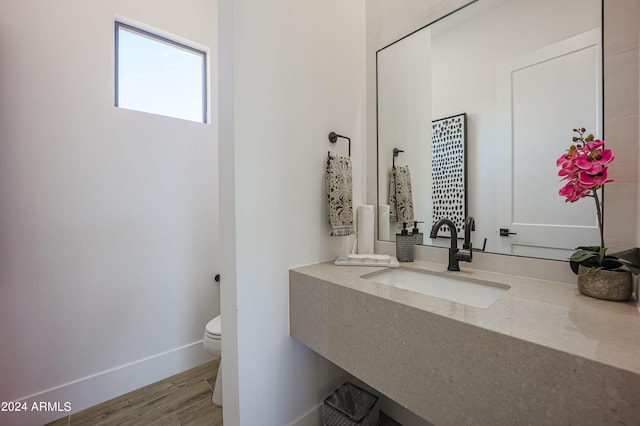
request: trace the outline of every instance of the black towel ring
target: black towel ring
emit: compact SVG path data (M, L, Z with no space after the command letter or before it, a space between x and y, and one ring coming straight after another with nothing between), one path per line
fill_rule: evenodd
M350 138L336 133L332 131L332 132L329 133L328 138L331 143L336 143L338 138L342 138L347 139L349 143L348 148L348 153L350 158L351 144L351 140Z
M399 153L404 152L404 151L397 148L394 148L393 151L393 161L392 166L393 164L393 169L395 169L395 158L398 157Z

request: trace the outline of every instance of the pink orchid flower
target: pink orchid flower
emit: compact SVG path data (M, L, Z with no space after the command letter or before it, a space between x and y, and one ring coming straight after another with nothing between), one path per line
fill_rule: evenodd
M573 179L578 172L580 170L573 164L568 164L562 168L561 169L558 173L559 176L563 176L563 180L569 180Z
M577 157L575 162L576 166L583 170L587 170L591 169L593 165L607 164L613 161L614 157L611 150L594 150L587 153L582 154Z
M607 167L603 167L599 165L595 165L593 170L585 171L587 170L580 171L578 174L578 182L582 185L589 187L600 186L612 181L608 180L607 181L608 173ZM596 166L599 166L600 170L598 171Z
M560 167L565 167L569 164L574 164L578 154L576 149L573 145L570 150L559 157L556 162L556 165Z
M589 195L590 195L591 189L583 186L578 183L573 182L569 182L563 187L559 191L559 195L566 198L565 202L575 202Z
M581 137L572 140L579 143L573 145L562 155L556 161L556 165L561 169L557 172L562 181L569 181L559 191L559 195L566 198L565 202L574 202L588 196L595 196L595 191L605 184L613 181L608 179L608 169L606 165L615 159L611 150L603 149L604 143L601 139L591 140L594 136L584 137L584 129L579 133Z
M596 150L600 148L604 145L604 141L598 139L586 143L585 146L586 149L590 151Z
M573 143L567 151L557 159L556 164L560 169L558 175L562 177L561 181L568 181L558 192L560 196L565 197L565 202L575 202L585 197L592 197L595 203L600 234L600 247L605 249L602 214L602 205L597 191L602 189L604 184L613 181L608 179L608 169L606 165L615 159L611 150L603 149L604 141L599 139L595 140L592 134L585 135L586 128L577 128L572 130L579 135L572 138Z

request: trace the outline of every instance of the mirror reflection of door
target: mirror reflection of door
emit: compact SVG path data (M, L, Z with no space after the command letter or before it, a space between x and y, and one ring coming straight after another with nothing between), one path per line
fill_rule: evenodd
M564 259L569 257L577 245L599 245L599 234L594 204L589 198L577 203L565 203L564 198L558 196L559 182L555 160L571 145L572 129L581 126L598 138L601 127L601 61L600 31L593 30L528 53L498 65L498 135L500 156L498 175L498 227L510 230L507 236L496 234L498 251L503 253Z
M472 234L473 247L485 247L488 252L524 255L545 258L566 259L568 251L578 245L589 244L595 222L595 210L588 200L568 206L556 191L561 187L554 162L571 143L572 127L584 127L597 136L602 136L601 69L600 47L577 48L554 59L538 59L539 63L515 74L516 91L513 106L519 110L509 122L516 126L514 164L505 154L504 115L496 108L504 90L498 77L501 67L584 34L601 34L602 0L483 0L474 3L392 44L377 51L378 189L378 204L384 206L388 197L388 175L391 167L393 146L405 151L396 161L411 168L415 217L425 221L423 232L427 235L433 219L432 190L432 142L430 126L433 120L465 113L467 118L466 131L467 214L475 217L475 230ZM386 233L379 227L378 238L393 241L397 225L390 224ZM425 244L444 246L450 244L446 238L424 239ZM505 238L498 235L501 227L517 233ZM512 216L506 216L504 205L514 208ZM401 48L404 62L394 63ZM529 237L546 235L550 238L533 241ZM503 198L508 184L512 200ZM544 225L544 233L531 225ZM389 223L379 214L380 223ZM530 152L538 145L541 152ZM557 233L559 225L566 229Z

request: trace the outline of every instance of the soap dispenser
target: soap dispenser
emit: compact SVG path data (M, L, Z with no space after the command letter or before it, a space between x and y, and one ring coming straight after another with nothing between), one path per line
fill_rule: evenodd
M425 223L422 221L414 221L414 226L412 231L412 235L414 239L414 244L417 245L422 245L424 241L424 234L419 231L418 227L418 223Z
M399 262L413 262L414 258L414 239L413 235L409 235L409 231L407 228L407 222L403 222L403 227L400 233L396 235L396 256Z

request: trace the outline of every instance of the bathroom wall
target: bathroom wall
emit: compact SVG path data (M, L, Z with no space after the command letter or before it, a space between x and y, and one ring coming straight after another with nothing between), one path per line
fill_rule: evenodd
M636 40L636 47L633 49L638 59L638 69L640 70L640 5L635 3L633 4L639 8L633 18L633 23L630 27L635 29L638 33L638 37ZM637 199L638 204L636 208L636 247L640 246L640 185L638 189L639 193ZM640 143L640 113L636 117L635 124L631 126L631 132L638 131L638 139ZM640 72L638 74L638 98L640 104ZM638 154L640 157L640 148ZM640 165L640 158L638 158L639 163ZM640 178L640 171L639 173L639 180ZM634 40L632 37L630 40Z
M636 245L640 245L640 208L638 204L638 141L640 137L638 129L639 106L639 64L640 3L634 0L604 0L604 29L605 121L606 142L614 149L615 158L610 170L610 177L616 180L616 185L611 184L606 195L607 208L605 217L606 225L606 240L614 242L636 234ZM619 216L623 216L629 220L619 221ZM636 213L632 218L630 212Z
M0 5L0 305L0 401L22 400L69 403L75 411L192 367L208 359L201 343L205 323L219 312L218 288L212 279L218 270L217 134L215 101L211 124L202 124L114 108L114 16L123 16L210 47L210 57L216 58L215 3L204 0L189 0L189 6L166 0L89 2L78 0L26 1L3 1ZM0 424L38 424L64 416L67 412L0 415Z
M635 0L604 0L604 78L605 138L608 147L614 150L615 159L610 168L609 177L616 182L607 186L605 192L605 238L607 245L613 248L629 248L629 243L619 244L632 240L640 231L640 221L638 217L638 173L639 169L638 152L639 141L638 124L639 109L638 84L639 72L638 57L640 18L640 4Z
M229 425L292 424L315 424L319 404L340 382L343 372L290 337L288 311L288 268L332 259L351 248L353 237L329 237L324 178L327 150L346 155L348 144L340 139L334 147L326 138L330 130L348 136L352 139L351 155L354 171L354 205L363 204L365 197L366 144L364 139L365 77L365 42L364 1L329 0L321 2L290 0L275 0L265 3L246 0L221 0L219 4L220 48L220 146L222 281L224 422Z

